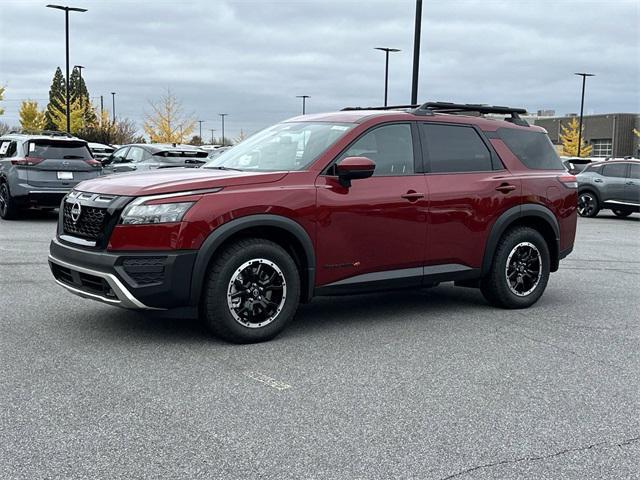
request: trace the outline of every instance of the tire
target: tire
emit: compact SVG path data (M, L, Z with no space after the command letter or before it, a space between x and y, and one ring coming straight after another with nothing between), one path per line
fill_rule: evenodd
M252 238L239 241L224 248L211 264L201 299L201 315L207 326L214 335L235 343L252 343L270 340L280 333L293 318L298 307L300 295L300 273L293 259L280 245L265 239Z
M542 295L547 285L550 273L550 257L549 248L544 238L537 230L527 227L516 227L506 232L500 240L496 249L489 273L480 282L481 291L488 302L495 306L508 309L517 309L526 308L534 304Z
M578 194L578 214L583 217L591 218L596 216L600 210L599 203L598 199L596 195L590 191L584 191Z
M617 217L624 218L630 216L632 213L632 211L628 210L623 210L615 209L617 210L613 210L613 212Z
M18 219L19 215L19 210L14 200L11 196L9 188L6 182L2 182L0 185L0 217L6 220Z

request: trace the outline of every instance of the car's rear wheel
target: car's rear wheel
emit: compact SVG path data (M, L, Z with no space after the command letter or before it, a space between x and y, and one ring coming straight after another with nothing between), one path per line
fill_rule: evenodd
M264 239L245 239L231 245L224 249L212 263L203 294L201 309L204 321L214 334L227 340L238 343L250 343L268 340L279 334L294 316L299 302L300 292L300 275L294 260L282 247L275 243Z
M578 214L583 217L595 217L598 213L600 209L598 199L594 193L586 191L579 194L578 201Z
M505 233L498 244L489 273L481 282L481 290L488 302L498 307L513 309L529 307L537 301L543 293L547 285L550 272L550 257L549 248L544 238L537 230L527 227L517 227Z
M19 210L14 200L11 196L9 188L7 184L4 182L0 184L0 217L4 219L9 220L18 218L19 214Z
M632 211L628 210L615 209L613 212L617 217L625 218L632 214Z

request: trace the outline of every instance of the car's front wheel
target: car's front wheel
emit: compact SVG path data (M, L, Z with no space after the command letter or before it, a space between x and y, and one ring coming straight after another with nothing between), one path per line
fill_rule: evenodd
M583 217L595 217L598 213L600 209L598 200L596 196L592 192L586 191L579 194L578 203L578 214Z
M293 317L297 309L300 295L300 276L296 264L292 258L280 245L265 239L245 239L230 245L222 251L212 263L203 294L201 307L203 319L211 331L217 336L236 343L250 343L268 340L280 333Z
M10 191L7 184L4 182L0 184L0 217L7 220L16 219L19 214L19 210L14 200L11 196Z
M624 218L630 216L632 213L632 211L628 210L624 210L616 209L612 212L618 217Z
M496 249L490 271L481 282L481 291L488 302L498 307L513 309L529 307L537 301L545 290L550 275L550 255L548 246L544 238L537 230L527 227L517 227L506 232L501 239Z

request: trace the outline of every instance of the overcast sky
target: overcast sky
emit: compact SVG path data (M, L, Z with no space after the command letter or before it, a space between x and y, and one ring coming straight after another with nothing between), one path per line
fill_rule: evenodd
M203 120L206 139L214 127L220 135L219 112L229 113L226 123L227 136L236 136L242 128L246 134L301 112L297 95L308 94L307 112L331 111L347 105L377 105L383 102L384 54L372 48L379 46L400 48L402 52L391 55L389 103L406 103L410 100L415 0L279 1L165 0L109 1L74 0L67 4L89 9L86 13L71 13L71 63L87 66L83 74L96 105L104 94L106 107L111 105L110 91L116 91L116 114L134 120L141 128L148 102L159 97L168 86L182 100L186 111ZM557 0L488 1L454 0L424 0L420 66L419 101L435 100L523 106L530 110L553 109L560 114L579 111L580 81L572 72L594 72L597 76L587 81L586 113L640 112L640 0L573 1ZM0 84L7 87L1 120L17 126L20 99L35 98L44 106L55 67L64 67L64 12L45 8L47 1L3 0L0 10Z

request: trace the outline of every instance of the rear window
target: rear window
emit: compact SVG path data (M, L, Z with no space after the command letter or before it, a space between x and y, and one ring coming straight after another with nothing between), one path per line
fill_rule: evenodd
M561 160L546 133L536 131L532 131L510 128L499 128L497 132L501 140L503 140L516 157L526 166L531 169L546 170L564 170Z
M48 159L72 159L84 160L91 159L92 157L86 142L76 141L60 141L44 139L32 140L28 142L27 152L27 156Z

